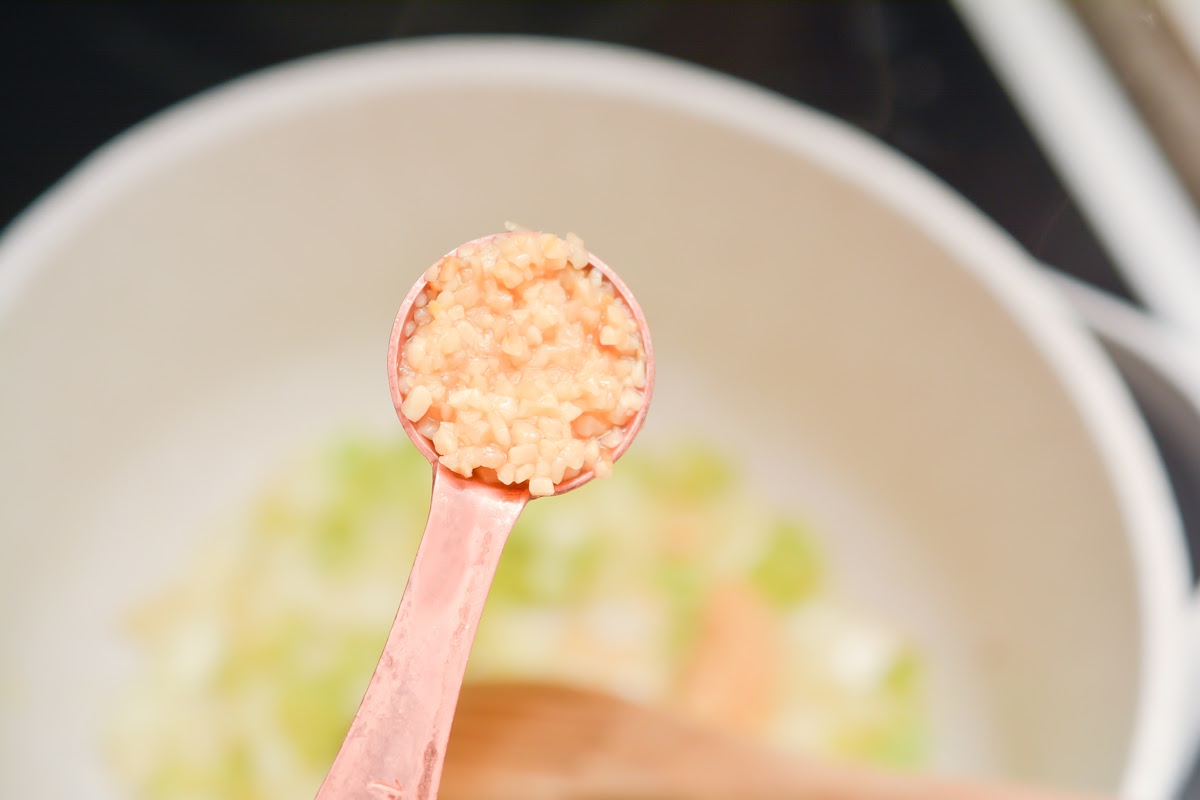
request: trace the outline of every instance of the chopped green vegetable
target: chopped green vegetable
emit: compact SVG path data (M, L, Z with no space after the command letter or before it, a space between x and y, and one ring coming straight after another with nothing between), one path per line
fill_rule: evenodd
M896 765L917 765L927 749L920 663L910 648L880 623L820 611L832 603L817 539L807 526L774 511L747 490L732 459L698 440L659 449L641 445L621 460L613 475L570 494L529 504L505 548L471 656L467 679L544 678L591 685L691 713L695 693L725 680L724 697L748 688L779 693L759 725L761 737L777 745ZM247 510L216 533L175 586L135 610L130 630L143 652L143 673L113 720L112 750L118 773L142 800L191 800L202 797L271 800L313 795L347 728L382 648L424 526L431 484L428 465L409 443L349 435L298 464L261 492ZM760 653L781 653L788 678L780 689L738 685ZM826 653L841 647L869 653L871 661L850 680Z
M796 605L819 590L823 571L817 544L809 532L797 522L786 519L778 519L773 524L767 549L751 574L751 582L769 602L782 609Z

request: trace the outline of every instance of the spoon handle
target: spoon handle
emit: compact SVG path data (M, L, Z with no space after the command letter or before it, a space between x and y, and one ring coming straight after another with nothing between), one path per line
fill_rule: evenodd
M465 479L436 464L429 517L398 611L378 665L341 748L318 793L317 800L433 800L437 795L449 732L478 622L505 542L529 496L524 492Z

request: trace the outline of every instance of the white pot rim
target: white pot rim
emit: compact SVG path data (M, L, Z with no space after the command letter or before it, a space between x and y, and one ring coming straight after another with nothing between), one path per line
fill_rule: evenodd
M1180 523L1164 470L1125 385L1110 362L1038 271L1031 258L990 220L930 174L853 127L743 81L663 57L615 46L525 37L455 37L361 46L310 57L241 78L191 99L132 128L93 154L15 220L0 238L0 325L45 256L99 207L160 166L245 129L321 105L341 103L395 89L469 85L502 88L516 85L583 90L665 107L748 134L816 162L881 201L947 250L993 293L1052 365L1096 444L1123 514L1139 588L1142 657L1138 706L1121 792L1125 797L1168 797L1180 778L1187 720L1181 719L1186 689L1186 647L1179 624L1189 591L1189 574Z

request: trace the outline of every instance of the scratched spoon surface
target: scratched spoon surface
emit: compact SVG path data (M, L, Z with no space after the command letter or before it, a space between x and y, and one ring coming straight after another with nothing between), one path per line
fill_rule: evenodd
M317 795L317 800L431 800L437 796L447 742L472 642L505 541L530 497L527 485L506 486L462 477L441 465L431 444L399 410L404 399L398 385L398 369L406 325L414 313L416 300L427 284L423 275L409 292L397 314L389 345L387 366L392 399L406 432L434 469L430 514L382 656L339 752ZM651 400L654 377L654 354L647 323L631 292L610 267L589 252L589 266L600 271L632 312L642 338L647 362L643 406L628 425L624 439L612 452L614 460L622 455L640 430ZM574 489L595 477L590 469L555 486L555 495ZM467 243L481 246L504 233Z

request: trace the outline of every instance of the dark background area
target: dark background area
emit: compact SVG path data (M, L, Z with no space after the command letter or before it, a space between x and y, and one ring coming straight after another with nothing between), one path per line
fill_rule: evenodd
M5 224L88 154L130 126L183 99L248 72L316 52L368 42L423 36L478 33L547 35L605 41L654 51L742 77L838 117L881 139L935 173L1007 229L1033 256L1127 298L1128 292L949 5L939 2L682 3L678 2L493 3L417 0L397 3L309 3L116 5L92 3L0 4L0 227ZM1200 781L1194 780L1188 797L1200 800Z
M253 70L323 50L395 38L468 33L535 34L600 40L652 50L745 78L849 121L899 149L947 181L1011 232L1035 256L1113 291L1125 289L974 47L950 6L939 2L706 3L650 2L565 3L561 2L483 3L418 0L398 3L146 5L54 4L4 5L0 21L0 225L6 222L96 147L134 123L193 94Z

